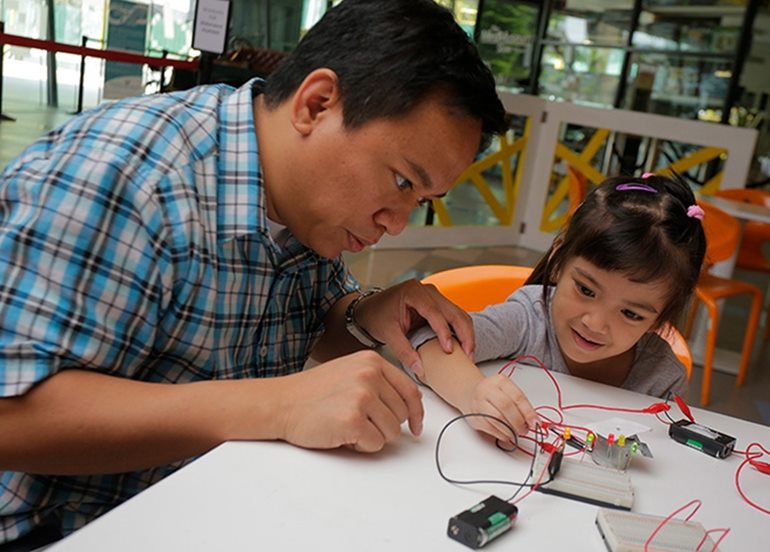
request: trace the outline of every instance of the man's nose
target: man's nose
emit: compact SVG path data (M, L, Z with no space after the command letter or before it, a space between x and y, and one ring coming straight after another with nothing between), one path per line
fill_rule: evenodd
M384 228L387 233L391 235L397 235L401 233L407 225L411 209L398 208L396 209L381 209L375 216L375 222Z

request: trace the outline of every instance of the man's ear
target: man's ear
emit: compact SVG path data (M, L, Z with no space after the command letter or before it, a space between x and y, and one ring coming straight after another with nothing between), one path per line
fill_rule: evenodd
M321 68L313 71L306 76L294 94L291 106L291 118L293 127L303 136L309 135L317 124L327 116L335 108L341 108L341 101L339 81L335 72L327 68Z

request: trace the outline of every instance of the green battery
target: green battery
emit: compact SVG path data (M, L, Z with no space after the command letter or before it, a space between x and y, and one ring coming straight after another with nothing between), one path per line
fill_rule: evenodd
M489 542L503 534L513 527L518 511L517 507L493 495L457 515L450 518L447 530L448 536L474 549L481 548Z

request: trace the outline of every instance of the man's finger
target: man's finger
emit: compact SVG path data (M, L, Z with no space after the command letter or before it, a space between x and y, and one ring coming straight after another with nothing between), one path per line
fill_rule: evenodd
M394 335L388 342L391 350L398 360L405 366L412 370L417 377L422 377L424 373L422 362L419 355L406 337L399 333Z
M424 411L422 401L422 394L414 381L410 378L402 371L394 366L389 365L385 367L384 373L388 381L403 400L407 409L407 416L411 433L416 436L422 434Z

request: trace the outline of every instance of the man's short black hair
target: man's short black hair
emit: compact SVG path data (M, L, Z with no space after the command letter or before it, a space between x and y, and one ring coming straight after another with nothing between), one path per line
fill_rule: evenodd
M482 120L482 144L486 145L493 134L499 134L507 131L507 117L495 90L494 77L478 55L478 50L447 9L430 0L345 0L329 11L305 36L296 48L267 79L264 95L268 109L275 108L290 97L309 73L320 68L329 68L337 74L340 85L345 127L356 128L375 118L396 118L405 115L431 93L446 92L449 106L460 113Z

